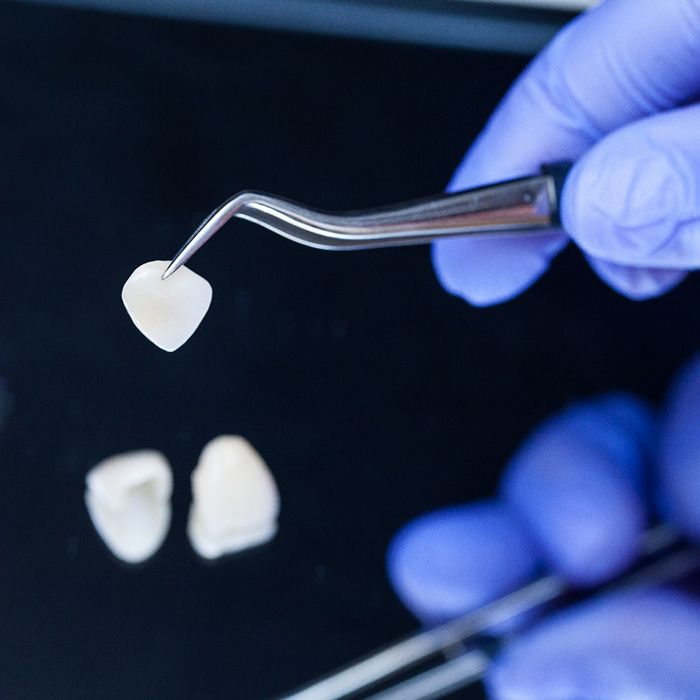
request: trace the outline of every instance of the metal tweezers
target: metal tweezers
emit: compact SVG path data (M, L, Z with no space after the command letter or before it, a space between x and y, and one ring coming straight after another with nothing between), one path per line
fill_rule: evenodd
M241 192L222 203L201 224L168 265L162 277L167 278L190 259L194 253L233 217L249 220L297 243L325 250L356 250L420 244L443 238L461 236L479 237L540 235L560 230L559 201L571 163L544 166L541 174L480 187L455 194L444 194L374 210L337 214L321 212L275 196L253 192ZM493 628L551 605L565 603L572 589L559 576L547 575L498 600L439 627L423 631L383 649L338 672L285 697L280 700L338 700L362 695L371 700L429 700L446 696L482 678L502 640L488 636ZM641 546L642 564L626 576L605 587L605 591L647 587L676 580L700 568L700 551L683 544L671 529L662 525L646 533ZM419 673L387 689L386 684L408 671ZM428 670L421 669L430 662Z
M487 634L494 628L523 619L531 620L530 613L567 602L573 591L563 579L555 575L547 575L495 601L452 621L401 640L293 693L282 696L279 700L337 700L362 697L368 700L431 700L451 694L480 680L485 673L502 640ZM603 593L638 590L678 580L700 569L700 551L686 544L665 524L646 531L641 542L641 561L631 572L601 589L590 592L588 597ZM387 689L386 682L417 668L418 672ZM383 689L368 695L369 691L383 685ZM432 666L426 670L421 669L431 662Z
M443 194L373 210L336 214L318 211L276 196L253 192L242 192L226 200L206 218L171 261L161 277L166 279L191 258L193 254L233 217L251 221L295 242L322 250L356 250L422 244L441 238L459 236L508 236L541 235L546 230L559 230L559 199L570 164L562 163L543 167L541 175L512 180L451 194Z

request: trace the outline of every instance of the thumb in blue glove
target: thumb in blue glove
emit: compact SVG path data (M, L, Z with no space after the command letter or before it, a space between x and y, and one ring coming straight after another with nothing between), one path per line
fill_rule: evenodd
M679 107L700 94L700 4L695 0L608 0L575 20L538 56L510 90L452 178L449 191L533 173L544 163L566 160L577 161L562 194L563 228L586 254L594 270L612 287L635 300L660 295L678 284L689 270L700 267L700 174L700 106ZM546 271L552 259L569 240L565 234L524 239L453 239L433 244L433 261L438 278L447 290L478 306L503 302L522 292Z

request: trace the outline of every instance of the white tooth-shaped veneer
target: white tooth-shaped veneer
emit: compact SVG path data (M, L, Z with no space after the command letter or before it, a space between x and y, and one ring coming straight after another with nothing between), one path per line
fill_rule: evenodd
M275 481L265 462L249 442L240 436L222 435L207 444L192 475L193 502L190 511L188 527L188 535L195 551L202 557L211 559L264 543L274 537L277 529L277 518L279 511L279 495Z
M129 563L139 563L151 557L159 548L166 536L171 518L172 473L168 462L159 451L145 450L117 455L102 461L87 473L85 499L89 515L98 533L115 556Z
M122 299L127 311L137 328L152 342L165 351L172 352L184 344L195 331L208 311L212 297L212 288L204 278L183 266L164 281L161 276L168 265L169 261L152 261L142 265L135 270L124 285L122 292Z

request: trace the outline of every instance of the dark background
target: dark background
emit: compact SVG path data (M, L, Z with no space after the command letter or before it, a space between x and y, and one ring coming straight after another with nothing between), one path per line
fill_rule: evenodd
M394 597L384 577L384 551L393 533L408 519L430 508L486 496L493 491L504 461L535 422L574 398L626 387L658 401L672 372L700 346L698 277L661 300L636 305L617 296L594 277L575 250L565 253L542 282L513 303L486 310L475 310L439 289L425 248L338 255L305 249L243 222L234 222L201 252L191 266L215 287L212 308L195 337L174 355L160 352L135 330L119 301L122 283L142 261L169 258L203 215L221 200L244 187L266 190L330 209L367 207L438 191L525 59L327 39L6 4L0 5L0 370L15 401L0 437L0 602L0 697L5 698L229 698L257 700L273 696L414 628L415 623ZM241 433L260 450L278 479L283 505L278 537L269 545L214 565L203 564L190 549L185 535L190 473L205 442L223 432ZM92 529L83 502L83 475L101 458L140 447L164 450L175 471L174 517L169 537L154 560L129 569L112 558Z

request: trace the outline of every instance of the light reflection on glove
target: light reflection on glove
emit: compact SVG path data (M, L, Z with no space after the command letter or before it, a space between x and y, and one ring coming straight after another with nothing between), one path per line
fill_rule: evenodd
M700 266L700 106L691 103L700 93L700 2L693 0L607 0L568 25L518 79L460 165L447 189L452 191L537 172L541 164L567 160L577 162L562 193L562 226L586 254L597 274L616 290L634 299L647 299L668 291L684 279L686 271ZM473 240L455 239L434 243L433 259L438 278L447 290L477 306L504 302L525 290L546 271L553 258L569 240L565 234L524 239Z
M556 572L582 587L602 583L624 570L638 555L641 535L654 509L699 543L700 539L700 357L679 375L660 420L644 402L628 394L612 394L571 406L536 429L507 466L498 500L434 512L408 524L396 537L388 552L388 574L400 598L425 624L435 624L464 613L528 582L540 567ZM700 697L700 599L673 587L638 593L609 595L552 616L505 646L486 676L490 697L500 700L630 700L687 700Z

